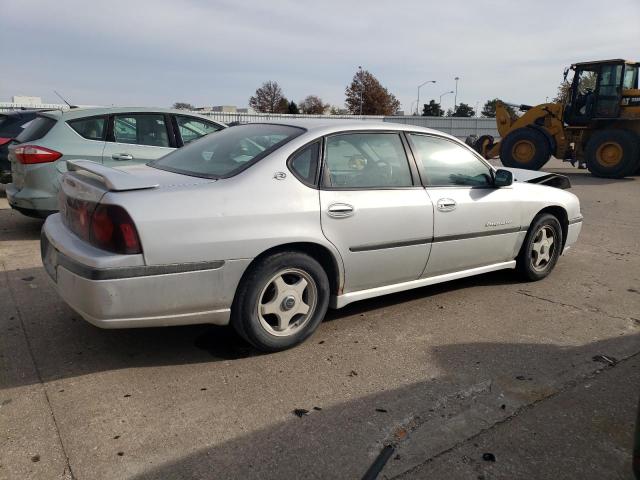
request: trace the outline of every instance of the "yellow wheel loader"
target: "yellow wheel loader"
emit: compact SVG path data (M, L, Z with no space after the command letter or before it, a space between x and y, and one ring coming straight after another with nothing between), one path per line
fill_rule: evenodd
M487 159L499 156L503 164L508 167L536 170L542 168L551 156L585 166L598 177L619 178L640 173L640 91L638 87L640 63L615 59L600 61L577 63L565 70L565 82L570 69L574 72L573 79L569 87L563 103L548 103L535 106L515 105L523 114L519 116L511 113L507 107L514 105L497 102L496 111L496 121L501 140L495 142L492 136L482 136L475 141L474 148Z

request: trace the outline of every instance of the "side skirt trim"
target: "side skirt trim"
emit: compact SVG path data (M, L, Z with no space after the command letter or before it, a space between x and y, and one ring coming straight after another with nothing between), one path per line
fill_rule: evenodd
M388 294L394 293L462 278L504 269L513 269L517 265L515 260L489 265L425 278L379 287L347 293L337 296L332 296L330 304L332 308L341 308L353 302Z

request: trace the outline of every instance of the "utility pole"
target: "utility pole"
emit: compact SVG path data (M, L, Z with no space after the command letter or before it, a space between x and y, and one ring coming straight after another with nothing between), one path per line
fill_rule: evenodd
M456 83L455 82L455 87L454 106L454 115L457 109L457 100L458 86L458 82L460 78L457 75L454 79Z
M437 82L434 80L430 80L424 82L417 87L417 95L416 112L416 116L419 116L420 94L420 88L428 83L432 83L434 84Z

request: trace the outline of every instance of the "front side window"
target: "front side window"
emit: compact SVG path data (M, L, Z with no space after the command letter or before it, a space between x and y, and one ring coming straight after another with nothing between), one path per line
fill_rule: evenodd
M201 141L192 143L161 158L149 164L153 167L187 175L208 178L227 178L238 173L274 151L289 141L305 132L302 128L276 124L249 124L224 129L213 135L205 137Z
M463 186L480 187L492 185L492 175L489 167L477 158L474 154L464 147L446 139L417 134L408 134L417 156L421 175L428 186Z
M103 140L106 128L106 117L93 117L89 118L74 120L68 122L69 126L80 135L86 139L95 140Z
M326 172L324 181L325 186L341 188L380 188L409 187L413 185L410 169L400 135L395 133L355 133L337 135L328 138L325 159Z
M115 142L120 143L134 144L151 146L166 147L170 147L164 115L160 114L122 114L114 116L114 136Z
M183 116L176 116L178 127L183 144L187 144L210 133L220 130L222 126L191 117Z

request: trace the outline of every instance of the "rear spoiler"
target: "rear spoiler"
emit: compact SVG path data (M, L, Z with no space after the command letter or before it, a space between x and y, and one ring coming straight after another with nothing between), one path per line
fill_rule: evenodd
M67 160L67 169L71 172L88 172L96 176L100 177L105 186L111 191L122 191L155 188L160 185L131 174L123 170L117 170L89 160Z

